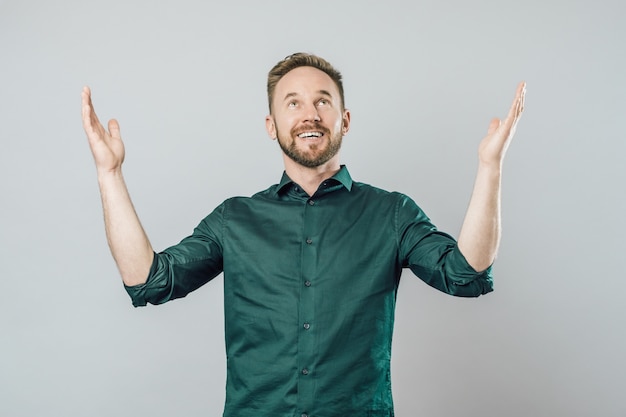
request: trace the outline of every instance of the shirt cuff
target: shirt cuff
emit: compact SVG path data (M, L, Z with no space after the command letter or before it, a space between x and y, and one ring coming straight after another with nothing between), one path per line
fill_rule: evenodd
M146 289L149 287L151 279L154 276L158 266L158 255L154 253L153 259L147 279L145 283L132 286L128 286L124 283L124 288L130 297L134 307L141 307L147 305L146 296Z

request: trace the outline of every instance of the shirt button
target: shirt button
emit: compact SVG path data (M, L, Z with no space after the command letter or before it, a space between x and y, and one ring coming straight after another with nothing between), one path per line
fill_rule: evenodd
M308 323L304 323L303 326L305 330L309 330L310 328L310 324Z
M308 204L312 206L316 204L315 203L313 200L309 200Z
M311 282L307 280L307 281L304 282L304 284L306 287L310 287L311 286Z
M303 370L301 371L303 375L307 375L309 374L309 370L307 368L303 368L305 369L301 369Z
M313 242L311 238L307 238L306 241L306 243L310 245L310 244L314 243Z

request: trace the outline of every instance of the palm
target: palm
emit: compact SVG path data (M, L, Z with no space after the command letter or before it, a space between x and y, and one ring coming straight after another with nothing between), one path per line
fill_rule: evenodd
M125 154L124 146L121 138L119 124L115 119L108 122L108 132L100 122L94 110L91 99L91 92L88 87L85 87L82 93L82 111L83 127L87 135L90 147L95 160L98 171L113 171L119 169L123 162Z
M516 95L506 118L502 121L495 117L491 122L488 129L487 135L481 142L479 148L479 157L481 162L489 164L501 164L516 129L517 124L521 116L524 109L524 102L526 89L526 85L523 81L517 88Z

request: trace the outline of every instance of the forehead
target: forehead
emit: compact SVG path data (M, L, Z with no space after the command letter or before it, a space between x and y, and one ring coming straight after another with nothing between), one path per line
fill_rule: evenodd
M332 97L339 98L339 92L335 83L329 75L322 71L316 68L307 66L303 66L294 69L290 71L281 78L276 85L275 95L275 99L282 100L288 95L294 94L309 94L321 91L327 91Z

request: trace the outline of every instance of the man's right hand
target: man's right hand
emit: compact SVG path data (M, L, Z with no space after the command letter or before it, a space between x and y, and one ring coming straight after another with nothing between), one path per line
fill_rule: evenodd
M152 263L154 252L136 213L122 175L121 168L125 153L118 122L114 120L108 121L108 131L103 127L95 113L91 100L91 90L86 86L82 92L82 114L83 126L88 138L89 144L95 160L104 214L105 229L110 249L125 284L131 286L145 283Z
M86 133L92 153L94 157L98 174L103 174L111 172L119 171L124 160L125 152L124 145L121 139L120 130L117 120L113 119L108 122L108 132L100 122L94 110L91 98L91 91L88 87L84 87L82 93L82 115L83 127Z

